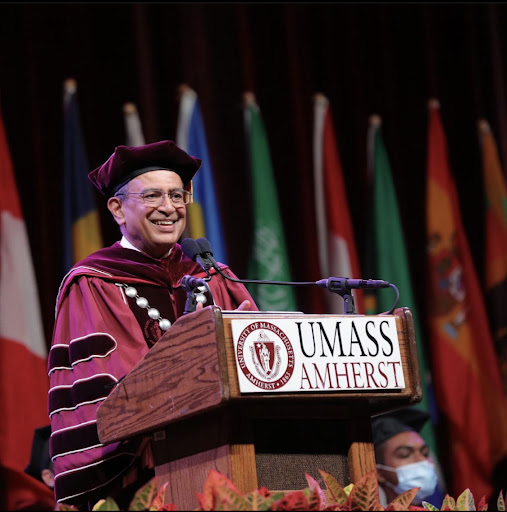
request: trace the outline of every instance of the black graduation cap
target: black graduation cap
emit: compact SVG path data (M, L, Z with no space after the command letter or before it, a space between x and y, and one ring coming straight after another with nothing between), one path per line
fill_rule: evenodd
M24 471L30 475L41 481L42 481L41 474L42 470L49 468L51 462L49 452L49 440L51 433L51 425L47 425L42 427L35 429L32 444L30 461Z
M419 432L430 417L430 414L419 409L409 407L386 413L373 418L371 423L373 442L375 448L395 435L407 431L414 431Z

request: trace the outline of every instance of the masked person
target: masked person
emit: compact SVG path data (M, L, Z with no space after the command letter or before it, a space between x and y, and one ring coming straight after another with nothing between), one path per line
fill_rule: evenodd
M122 508L128 506L129 497L154 474L150 462L148 437L103 445L98 437L96 410L114 387L139 361L180 316L186 312L187 293L181 281L183 276L206 277L201 267L184 254L178 242L185 228L187 206L192 200L192 178L199 168L202 160L189 155L170 141L166 140L137 147L118 146L108 160L89 174L89 179L98 190L107 197L107 205L122 234L121 240L92 254L76 264L63 279L57 298L55 324L48 362L50 385L48 405L52 429L50 450L55 472L54 490L57 502L90 510L99 499L112 496ZM213 303L224 309L258 309L243 284L230 282L212 269L207 291L202 289L208 305ZM221 264L223 272L234 278L234 273L225 265Z
M440 499L442 495L437 486L438 478L429 448L419 432L430 417L429 413L413 408L406 408L375 417L372 421L372 434L375 454L381 506L385 507L397 496L416 487L420 488L412 503L419 506L423 500L431 503Z

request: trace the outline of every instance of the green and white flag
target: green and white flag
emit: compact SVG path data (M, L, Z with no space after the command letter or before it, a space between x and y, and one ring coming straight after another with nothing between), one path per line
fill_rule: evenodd
M244 93L244 115L247 143L249 155L253 202L253 225L254 229L252 253L248 269L248 278L256 280L290 281L291 277L282 222L267 137L259 108L252 93ZM296 296L292 286L282 285L266 285L249 285L248 288L261 311L296 311Z
M375 259L374 277L394 283L399 291L398 307L407 307L411 310L413 317L415 334L423 394L422 401L414 406L429 413L432 394L430 373L427 368L426 357L423 347L424 343L412 287L409 262L406 249L396 193L393 181L387 152L383 140L381 129L381 120L377 115L370 118L369 137L370 160L373 184L373 239ZM388 311L392 308L395 298L394 291L390 288L377 291L376 313ZM437 451L434 430L432 424L429 420L420 431L434 455Z

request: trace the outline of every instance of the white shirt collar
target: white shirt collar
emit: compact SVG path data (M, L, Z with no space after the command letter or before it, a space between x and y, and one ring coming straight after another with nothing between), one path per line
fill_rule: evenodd
M143 253L143 251L142 251L136 247L124 236L123 235L120 241L120 245L125 248L131 249ZM170 254L172 250L172 247L161 259L167 258Z

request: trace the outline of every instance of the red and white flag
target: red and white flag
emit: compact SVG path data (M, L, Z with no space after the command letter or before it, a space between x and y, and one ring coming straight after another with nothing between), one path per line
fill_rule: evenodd
M0 116L0 216L0 415L0 467L5 486L4 493L0 493L0 505L3 510L15 510L41 503L41 496L51 496L49 489L32 477L24 473L24 468L29 464L34 430L49 423L47 408L47 395L49 387L47 372L47 347L45 341L35 276L25 222L22 213L3 121Z
M332 276L354 278L360 278L361 276L352 223L348 205L344 177L336 141L335 131L328 99L323 95L319 93L314 96L314 132L313 136L314 178L315 202L320 269L322 278L327 278ZM343 299L337 295L330 292L326 295L329 313L340 314L344 312ZM357 313L363 313L363 290L355 290L353 294Z

